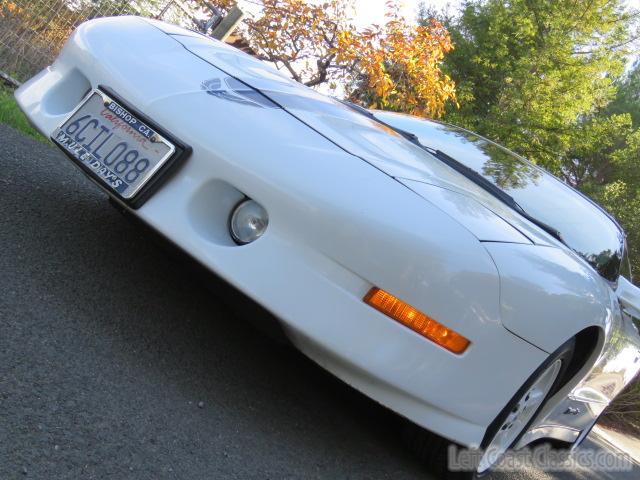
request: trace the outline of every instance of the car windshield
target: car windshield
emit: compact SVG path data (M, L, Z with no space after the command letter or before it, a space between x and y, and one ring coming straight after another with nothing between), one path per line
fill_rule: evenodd
M529 217L557 231L564 243L584 258L606 279L615 281L619 275L624 251L625 237L621 228L608 214L586 197L552 175L512 152L488 140L469 131L448 125L402 114L375 111L375 117L390 126L414 134L423 146L437 153L442 152L452 159L469 168L510 196Z

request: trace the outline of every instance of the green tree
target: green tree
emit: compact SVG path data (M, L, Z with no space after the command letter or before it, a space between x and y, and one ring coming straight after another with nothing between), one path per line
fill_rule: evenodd
M616 91L614 82L623 72L627 54L634 36L636 12L625 9L625 0L577 0L570 2L551 0L465 0L458 16L442 19L450 32L455 48L444 60L444 69L456 83L460 109L449 107L446 117L449 121L469 127L498 141L561 175L565 164L569 162L575 136L580 135L584 123L613 99ZM428 22L432 13L423 8L422 24Z
M617 92L614 100L607 106L606 111L611 114L622 113L629 113L632 117L634 128L640 127L640 61L636 61L631 71L617 82Z
M585 186L585 191L597 200L614 215L625 229L629 248L629 255L634 266L632 270L635 274L634 281L638 283L640 272L640 130L637 129L628 135L624 146L612 152L609 158L610 162L607 181L598 183L594 182ZM626 114L626 120L629 125L631 121L630 115Z
M640 267L640 134L636 129L640 120L640 73L638 66L623 76L625 64L638 32L638 11L627 8L625 0L577 0L570 2L547 0L466 0L457 15L449 15L422 7L420 14L421 22L425 23L434 17L439 18L449 30L455 49L445 57L443 69L456 83L460 108L448 107L445 120L465 126L501 143L550 170L594 198L616 216L628 234L631 258Z

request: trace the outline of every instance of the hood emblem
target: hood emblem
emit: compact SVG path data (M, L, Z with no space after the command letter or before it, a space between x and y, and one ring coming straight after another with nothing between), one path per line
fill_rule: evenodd
M232 77L227 76L222 78L213 78L202 81L200 85L201 89L211 96L225 100L261 108L278 108L276 104L274 103L261 93Z

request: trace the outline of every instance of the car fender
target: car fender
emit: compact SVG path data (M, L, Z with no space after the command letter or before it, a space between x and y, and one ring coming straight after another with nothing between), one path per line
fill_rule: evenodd
M510 331L547 352L553 352L568 339L590 326L597 326L605 332L609 331L616 306L610 286L585 261L566 249L552 247L509 243L484 242L484 246L491 255L500 273L500 290L501 318L504 325Z

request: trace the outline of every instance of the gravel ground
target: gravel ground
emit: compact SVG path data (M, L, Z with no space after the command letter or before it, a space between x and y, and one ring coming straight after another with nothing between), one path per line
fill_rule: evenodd
M400 444L397 418L329 376L294 350L270 340L235 313L237 309L224 292L216 294L182 262L149 239L145 232L110 208L105 197L56 149L29 139L6 126L0 127L0 479L212 479L323 478L392 479L429 478L425 469ZM539 472L524 472L495 478L550 478ZM562 478L624 478L584 472ZM626 478L638 478L638 469Z

